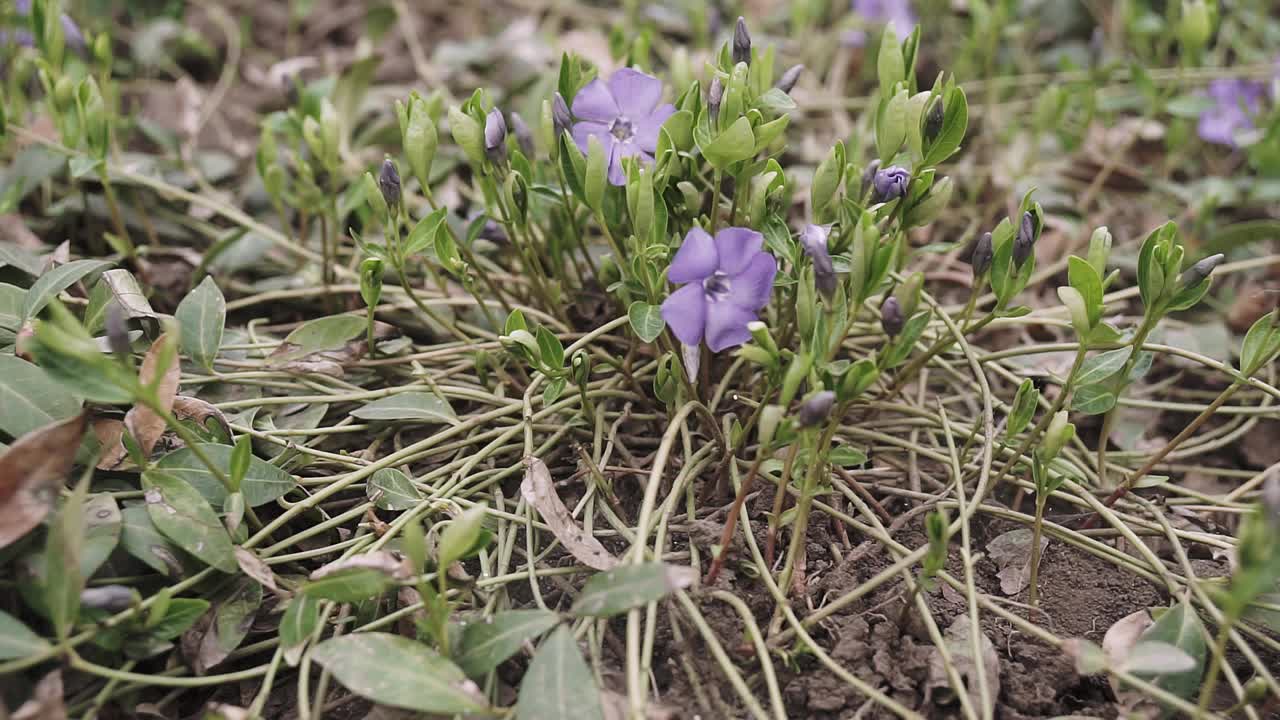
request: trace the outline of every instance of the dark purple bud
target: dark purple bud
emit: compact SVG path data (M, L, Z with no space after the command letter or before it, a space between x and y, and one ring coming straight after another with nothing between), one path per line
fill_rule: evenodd
M385 157L378 176L378 184L382 195L387 204L393 211L400 205L402 187L401 179L397 166L390 157Z
M813 263L816 288L826 300L830 301L833 297L837 286L837 278L828 248L829 227L810 224L803 229L798 237L803 250Z
M534 154L534 141L532 132L523 119L518 113L511 112L511 123L512 129L522 153L528 158L532 158Z
M790 93L796 84L805 67L803 64L797 64L792 66L784 72L776 85L776 87L786 93Z
M112 301L107 304L104 322L109 347L114 355L119 359L127 358L131 353L131 348L125 311L118 302Z
M133 606L135 595L133 588L121 585L108 585L84 589L80 595L80 605L84 607L111 612L117 612L128 609Z
M991 232L985 232L978 238L969 261L975 278L983 276L990 268L994 255L994 251Z
M478 235L478 237L499 245L507 243L508 237L502 225L491 219L487 219Z
M866 197L867 193L872 186L876 175L880 167L880 161L874 158L866 167L862 173L860 187L860 197Z
M872 181L875 201L883 203L905 196L911 177L909 171L899 166L891 166L884 169L876 171Z
M751 57L752 44L749 32L744 18L740 16L736 22L732 46L732 58L734 63L750 63Z
M724 90L723 85L718 76L713 78L708 90L708 105L709 113L713 120L718 116Z
M500 110L496 108L489 112L486 118L484 129L485 149L490 161L496 164L501 164L506 158L506 147L505 142L508 130L506 122Z
M1187 288L1194 287L1198 285L1211 275L1214 269L1225 259L1225 255L1220 253L1205 258L1197 262L1182 274L1182 287Z
M799 409L798 420L801 427L814 427L824 422L829 416L835 400L835 393L831 391L820 391L804 401Z
M923 131L925 140L932 142L942 130L944 119L945 109L941 97L935 101L926 115Z
M564 98L558 91L554 96L552 103L552 115L557 141L562 136L564 132L571 129L572 125L572 118L569 107Z
M1035 243L1037 238L1034 215L1028 210L1022 217L1020 225L1014 240L1012 255L1015 267L1020 267L1032 256Z
M885 300L880 309L882 327L887 335L891 338L896 337L903 329L905 325L905 318L900 303L896 297L890 296Z

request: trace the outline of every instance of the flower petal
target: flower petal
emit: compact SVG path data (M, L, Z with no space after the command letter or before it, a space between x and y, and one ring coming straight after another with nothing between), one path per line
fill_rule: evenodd
M716 352L745 343L751 338L750 333L746 327L748 323L756 319L756 313L729 302L708 302L706 307L705 340L711 351Z
M626 184L626 172L623 166L623 159L638 154L638 150L632 143L614 142L610 152L608 170L608 181L615 186L622 186Z
M730 227L721 230L716 234L715 238L719 259L719 270L730 276L740 274L761 250L763 246L763 237L760 233L748 228L736 227Z
M711 275L717 268L719 261L715 242L709 233L696 226L687 233L683 242L677 251L670 265L667 280L678 284L699 281Z
M636 122L636 134L634 140L645 152L652 154L656 152L659 131L662 125L675 111L674 105L665 104L655 109L652 113Z
M663 87L662 80L630 68L621 68L613 73L608 82L608 87L622 114L633 120L647 116L654 110L661 98Z
M572 113L578 118L607 124L612 122L620 113L617 102L604 82L598 78L593 80L581 89L574 98L572 106Z
M688 345L697 345L702 339L706 325L707 303L700 283L692 283L679 288L664 301L661 307L661 315L681 343Z
M615 140L614 136L608 132L608 126L604 124L590 121L583 121L575 124L572 129L572 135L575 142L585 156L588 152L588 138L595 135L600 141L607 154Z
M749 310L756 311L768 304L777 270L777 264L774 256L761 251L751 261L743 272L730 278L730 291L727 300L733 304Z

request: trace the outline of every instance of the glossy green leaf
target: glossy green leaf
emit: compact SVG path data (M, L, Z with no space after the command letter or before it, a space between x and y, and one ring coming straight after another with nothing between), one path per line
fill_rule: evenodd
M206 276L203 281L182 300L174 314L181 326L181 348L192 360L210 370L221 346L226 317L226 304L224 296L211 276Z
M226 488L209 470L191 448L182 448L161 458L155 466L180 479L192 487L214 507L221 508L227 497ZM295 478L287 472L256 457L251 457L240 489L248 506L255 507L271 502L287 494L296 486ZM199 445L200 450L224 473L229 474L231 463L235 450L234 446L210 443Z
M0 610L0 660L8 660L21 659L49 650L51 646L49 642L37 635L17 619Z
M571 630L562 625L546 638L537 651L522 681L516 708L516 719L521 720L562 720L569 717L578 720L603 720L605 716L599 691L595 684L593 674L583 658Z
M144 505L133 505L125 508L121 513L123 523L120 544L130 555L162 574L172 577L181 575L184 569L179 549L171 543L157 529Z
M294 330L283 341L289 346L283 356L288 357L300 357L324 350L331 350L339 348L365 331L366 318L356 315L338 315L319 318L306 322Z
M154 469L143 474L142 481L148 513L159 532L185 551L222 572L237 573L238 569L231 540L209 503L200 493L180 477L164 470Z
M353 603L362 601L379 594L392 586L393 578L383 571L378 569L365 567L354 567L333 572L321 578L309 581L302 587L300 592L317 599L322 599L345 603Z
M486 507L482 505L474 505L449 522L441 534L437 550L437 562L439 566L446 567L455 561L466 558L475 551L484 531L483 523L486 515Z
M83 508L85 528L85 533L80 560L80 569L84 578L91 578L107 559L119 543L122 532L123 519L119 508L115 500L111 495L103 493L89 496Z
M487 706L479 690L457 666L425 645L410 639L386 633L354 633L326 640L312 650L311 657L335 676L340 683L353 693L377 703L428 713L451 714L483 713Z
M66 638L79 617L80 604L79 595L86 581L79 568L85 533L85 518L84 511L88 486L88 476L80 481L64 503L50 526L45 548L44 599L48 612L59 638Z
M170 640L178 637L192 626L207 612L211 605L208 600L197 598L175 598L170 601L162 618L154 625L148 629L148 633L151 637L161 640Z
M628 316L631 326L639 338L645 342L652 342L657 339L665 328L665 321L662 316L660 306L650 304L643 301L635 301L628 307Z
M373 401L352 411L351 415L360 419L386 421L417 421L454 424L457 420L456 415L448 401L435 393L423 391L412 391L399 393Z
M1073 394L1071 409L1075 412L1079 412L1086 415L1093 415L1105 413L1115 406L1117 397L1114 392L1100 384L1078 386Z
M111 263L106 261L84 259L72 261L41 274L28 290L24 299L22 317L24 321L32 319L59 293L92 273L110 267Z
M552 611L537 609L500 611L491 617L465 624L462 641L457 659L458 664L468 676L478 679L495 668L518 651L526 641L533 640L559 623L560 616Z
M1274 359L1280 352L1280 310L1276 310L1259 318L1249 329L1242 344L1239 368L1247 375L1253 373Z
M936 165L946 160L958 150L967 131L968 115L967 98L962 88L956 87L947 96L944 111L944 121L942 129L926 151L922 166L926 167Z
M1114 350L1103 352L1088 358L1082 364L1073 381L1077 387L1098 383L1111 377L1121 370L1132 352L1132 348L1120 348Z
M284 651L286 661L291 666L296 666L306 643L320 624L320 613L321 599L304 593L297 593L290 601L279 624L279 636L280 644Z
M744 116L738 118L732 125L722 131L708 143L701 147L702 154L712 166L722 170L732 164L752 157L755 152L755 139L750 121Z
M384 468L375 472L370 478L366 486L366 494L380 510L406 510L416 507L422 500L422 494L405 473L395 468Z
M626 565L593 576L586 584L570 612L577 616L610 617L660 599L675 590L687 587L697 578L690 568L670 565L658 561L636 565Z
M12 355L0 354L0 433L16 438L36 429L73 416L80 411L81 401L38 366Z
M1161 613L1155 623L1142 634L1140 643L1155 641L1165 643L1180 650L1194 661L1194 667L1179 672L1163 673L1151 679L1156 685L1182 698L1191 698L1198 692L1207 654L1205 629L1196 611L1184 600Z

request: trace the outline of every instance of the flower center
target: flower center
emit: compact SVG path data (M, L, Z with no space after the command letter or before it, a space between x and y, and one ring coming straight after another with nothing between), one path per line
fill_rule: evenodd
M728 297L731 290L731 285L730 278L722 272L717 271L703 281L704 290L711 301L721 301Z
M631 121L624 116L619 116L611 124L609 131L618 141L629 141L635 134L634 127Z

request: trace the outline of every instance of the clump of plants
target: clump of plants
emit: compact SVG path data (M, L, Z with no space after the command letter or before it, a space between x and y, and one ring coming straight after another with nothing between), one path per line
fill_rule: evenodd
M32 0L20 14L32 46L9 51L0 134L14 158L51 158L44 195L99 198L109 223L50 257L2 245L0 369L0 560L14 592L0 607L0 673L29 687L16 717L95 716L147 702L157 714L271 718L283 694L297 717L318 718L350 698L429 714L547 718L643 717L664 702L654 690L660 643L704 650L725 693L696 691L713 714L788 717L778 675L818 667L868 702L907 717L932 712L840 665L819 629L824 620L879 588L901 605L894 629L918 628L939 658L937 685L966 717L991 717L1001 682L982 620L995 617L1037 641L1075 653L1081 673L1103 673L1165 712L1209 713L1222 677L1252 713L1278 685L1249 642L1275 653L1274 611L1280 482L1253 479L1215 506L1244 517L1235 535L1176 529L1146 490L1167 491L1173 459L1239 397L1273 403L1280 309L1252 323L1232 365L1152 341L1172 316L1202 304L1226 258L1190 247L1173 221L1156 228L1120 263L1108 227L1085 231L1081 251L1046 269L1036 265L1050 217L1032 190L962 226L949 217L971 193L949 174L971 135L968 93L948 71L922 75L920 32L883 28L873 57L876 83L857 128L808 165L792 146L803 67L782 68L776 48L755 43L745 21L696 68L682 52L665 66L655 61L648 32L614 37L618 68L607 73L569 52L519 113L500 91L410 93L370 112L371 55L327 81L296 84L285 108L261 117L251 209L173 178L185 161L165 156L155 172L127 160L143 129L120 112L123 89L108 34L70 40L59 2ZM1069 545L1157 580L1178 604L1119 651L1056 635L1046 613L1045 554ZM1164 355L1177 355L1225 382L1163 446L1137 455L1108 450L1121 407ZM1071 368L1038 387L1000 362L1025 350L985 350L986 331L1036 326L1064 335ZM992 516L1030 530L1014 557L1022 601L978 588L976 525ZM851 553L850 532L888 556L891 569L831 597L813 595L820 541ZM155 270L170 249L144 215L154 206L171 208L196 260L171 308L164 308ZM1181 543L1209 546L1237 558L1228 582L1195 576ZM963 293L944 292L923 268L944 252L966 264ZM1156 557L1137 535L1173 538L1181 564ZM717 604L731 608L742 630L728 637L707 619ZM963 598L962 624L934 613L944 591ZM12 184L6 210L35 208L32 187ZM1029 288L1064 282L1048 307ZM1136 320L1116 312L1133 295L1141 305ZM737 595L758 590L768 612ZM920 528L918 547L898 531Z

